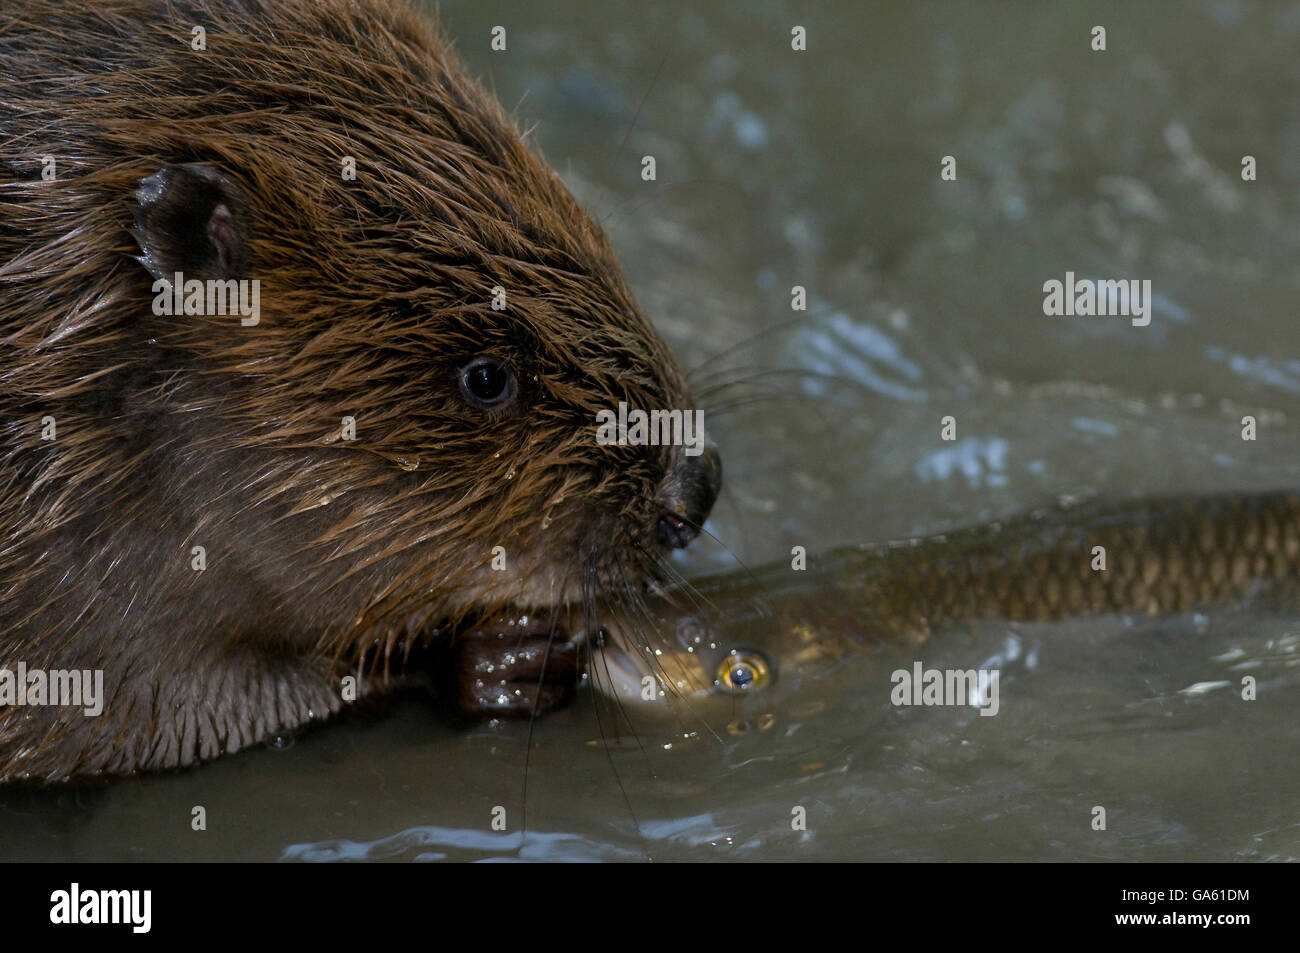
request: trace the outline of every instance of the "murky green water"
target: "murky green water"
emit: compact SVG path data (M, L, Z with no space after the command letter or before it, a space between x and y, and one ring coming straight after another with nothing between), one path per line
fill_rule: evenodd
M692 374L726 463L727 485L709 528L722 543L693 546L682 567L693 571L780 559L791 551L940 531L1076 494L1109 497L1284 486L1300 483L1300 275L1300 4L1247 2L742 5L478 2L442 2L442 20L468 62L530 123L546 155L612 233L634 288ZM388 717L355 717L303 736L291 749L254 751L175 775L134 780L99 791L0 794L0 850L11 859L640 859L1296 859L1300 848L1300 617L1228 611L1153 621L1112 617L1050 625L981 625L934 642L920 657L928 667L1003 667L1001 714L983 719L967 708L892 708L887 671L917 658L911 649L844 666L817 680L784 679L779 690L734 712L714 705L629 727L590 699L538 722L455 727L416 693L395 702ZM1071 271L1082 277L1150 279L1152 321L1043 316L1042 283ZM489 29L507 26L509 52L488 51ZM792 25L808 27L808 52L790 51ZM1092 25L1107 27L1107 52L1089 50ZM1239 680L1255 675L1259 700L1240 701ZM808 311L790 311L791 286L807 288ZM208 831L190 831L192 806L207 808ZM957 441L938 439L943 415L956 417ZM1258 440L1240 439L1244 414L1259 419ZM640 180L645 154L656 156L658 182ZM942 156L956 157L957 181L940 181ZM1241 181L1242 156L1256 157L1258 181ZM490 830L495 806L505 807L509 833ZM1107 831L1090 828L1095 805L1107 807ZM793 807L807 809L807 831L791 830Z

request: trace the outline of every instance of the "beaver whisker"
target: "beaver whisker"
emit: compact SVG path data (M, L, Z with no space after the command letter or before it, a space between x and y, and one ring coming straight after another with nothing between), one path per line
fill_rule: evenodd
M694 375L745 348L764 341L771 336L804 327L810 319L814 319L824 314L832 313L835 309L828 304L806 312L801 312L795 317L767 325L722 348L711 351L705 354L700 361L684 370L684 374L688 382L693 381ZM714 372L710 369L710 379Z
M534 734L539 715L546 675L546 671L552 649L558 634L558 615L552 620L537 682L537 686L527 730L521 796L520 852L522 851L527 835L527 794ZM523 637L521 633L520 644L522 645Z
M672 709L678 730L685 735L688 731L688 720L681 715L682 706L716 742L721 743L723 739L680 687L661 662L657 644L674 656L681 648L671 644L653 618L643 592L635 592L635 611L618 613L616 617L623 628L612 635L628 648L618 650L627 654L627 650L640 646L646 650L643 659L647 661L651 672L675 702ZM611 672L609 652L603 649L600 653L601 666L593 666L593 682L599 687L603 676L604 694L613 698L630 730L636 735L636 727L631 721L628 707L623 704L622 693L618 691ZM611 637L606 626L599 630L606 638Z
M597 657L594 644L595 634L600 631L600 619L599 600L602 592L596 584L595 561L595 546L588 562L588 574L583 596L584 624L584 637L581 644L587 649L588 662L586 667L594 683L599 678L595 661ZM593 714L611 772L619 786L620 794L646 856L650 856L644 837L641 833L641 824L614 757L601 713L603 704L610 704L610 693L590 691ZM633 728L633 736L649 767L651 776L655 777L652 765L639 736ZM620 699L614 694L613 702L619 714L626 720L627 716ZM616 716L614 725L617 731L618 720Z
M847 376L830 372L815 371L807 368L757 365L744 365L721 370L714 374L709 385L693 388L697 400L706 395L713 395L731 388L759 383L767 383L769 378L786 377L809 378L841 384L862 386L861 382ZM730 378L725 377L729 374L738 375Z

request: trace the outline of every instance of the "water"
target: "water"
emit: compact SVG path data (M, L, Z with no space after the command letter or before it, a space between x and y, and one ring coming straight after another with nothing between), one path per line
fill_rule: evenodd
M702 11L695 3L443 3L440 16L473 70L529 123L546 156L611 233L636 293L692 374L726 463L727 485L704 541L681 557L688 572L787 558L795 544L809 549L945 530L1072 496L1130 497L1193 490L1263 489L1300 482L1300 442L1291 423L1300 399L1300 277L1300 3L1210 3L819 4L813 11L773 2ZM590 698L536 723L453 725L418 692L302 736L290 748L249 751L185 773L134 779L101 790L0 793L0 840L9 859L742 859L1263 860L1300 858L1300 618L1227 610L1160 620L1109 617L1049 625L984 624L937 639L919 656L928 668L1004 665L1000 715L985 719L969 708L892 708L887 674L919 657L904 649L844 665L814 680L789 679L759 707L678 709L669 720L620 723ZM1082 279L1149 278L1155 299L1149 327L1116 318L1045 317L1042 283L1070 271ZM508 27L509 52L493 55L486 44L493 24ZM808 27L808 52L789 50L791 25ZM1107 26L1108 51L1089 51L1092 25ZM656 156L658 182L640 181L641 156ZM791 286L807 289L808 311L791 312ZM1258 181L1240 180L1244 154L1257 158ZM940 181L940 159L956 157L957 181ZM1257 678L1258 700L1241 700L1242 676ZM1258 440L1240 439L1245 414L1258 419ZM939 440L942 416L955 417L956 441ZM208 831L190 830L193 807L206 808ZM1092 830L1094 807L1107 809L1107 831ZM807 831L791 829L794 807L806 809ZM506 832L490 827L496 807L505 808Z

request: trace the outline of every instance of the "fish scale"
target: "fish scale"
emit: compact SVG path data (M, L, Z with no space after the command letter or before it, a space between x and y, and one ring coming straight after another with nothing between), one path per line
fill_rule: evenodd
M920 643L943 629L981 620L1040 622L1103 614L1168 614L1266 600L1271 608L1295 608L1300 600L1300 493L1284 492L1201 495L1056 507L936 536L837 549L810 558L808 571L795 571L785 562L753 570L705 577L650 604L648 620L603 619L607 643L639 669L687 693L712 689L718 663L729 647L741 645L764 652L778 668L797 670L802 660L835 661L877 644L900 641ZM672 636L686 619L708 629L707 650L679 645ZM1093 569L1094 546L1105 549L1106 569Z

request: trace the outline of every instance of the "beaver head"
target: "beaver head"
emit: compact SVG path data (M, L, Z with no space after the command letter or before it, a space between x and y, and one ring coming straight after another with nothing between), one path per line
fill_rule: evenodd
M0 33L0 133L12 157L0 195L1 407L6 473L0 512L15 534L0 556L0 617L30 659L108 664L128 687L146 658L165 675L254 651L262 665L310 652L349 660L379 655L435 626L498 610L548 608L614 591L628 594L659 574L666 550L686 544L710 511L721 477L716 451L597 442L600 410L690 408L691 395L667 348L630 296L607 238L421 18L386 2L109 0L75 12L52 0L22 0L16 26ZM175 274L191 282L240 281L257 314L168 314ZM54 420L58 435L42 441L41 421ZM192 48L193 26L203 27L205 50Z

